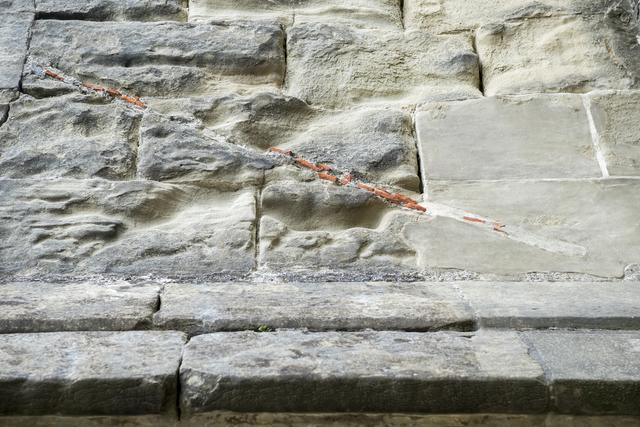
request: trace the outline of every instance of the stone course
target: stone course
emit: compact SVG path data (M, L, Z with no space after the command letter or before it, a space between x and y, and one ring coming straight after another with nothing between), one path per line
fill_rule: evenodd
M640 38L637 2L629 0L19 0L0 0L0 425L415 425L630 426L640 424L640 273L640 87Z

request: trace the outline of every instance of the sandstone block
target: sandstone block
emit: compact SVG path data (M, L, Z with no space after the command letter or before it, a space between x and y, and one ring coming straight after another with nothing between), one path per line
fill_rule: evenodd
M587 116L581 97L577 95L545 95L541 96L495 97L455 102L429 104L422 107L416 118L417 134L421 149L425 179L475 180L484 179L562 178L600 177L601 173L595 154Z
M0 332L5 333L43 332L87 330L124 330L146 328L151 325L151 317L158 302L160 285L151 283L134 283L123 280L85 280L70 282L12 282L0 284L0 290L2 311L0 315Z
M527 354L527 348L513 332L481 332L469 334L439 332L426 334L399 332L325 333L304 333L296 330L273 333L218 333L194 337L187 345L180 371L182 414L188 417L193 414L218 410L269 412L440 412L472 411L495 412L536 412L544 410L546 403L546 386L541 382L542 368Z
M177 388L176 375L185 338L181 333L152 331L135 332L79 332L32 334L0 334L0 415L141 415L174 412Z

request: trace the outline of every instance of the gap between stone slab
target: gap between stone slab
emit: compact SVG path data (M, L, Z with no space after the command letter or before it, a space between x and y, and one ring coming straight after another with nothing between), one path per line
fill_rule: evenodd
M475 31L471 33L472 41L472 45L474 52L477 56L478 60L478 78L479 76L478 88L484 98L486 96L485 91L484 84L483 71L483 67L481 59L477 45L477 37Z

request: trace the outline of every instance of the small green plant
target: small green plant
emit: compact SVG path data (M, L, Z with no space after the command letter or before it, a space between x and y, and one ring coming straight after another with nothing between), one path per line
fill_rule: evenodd
M272 332L275 330L269 326L265 324L262 324L258 326L255 331L258 332Z

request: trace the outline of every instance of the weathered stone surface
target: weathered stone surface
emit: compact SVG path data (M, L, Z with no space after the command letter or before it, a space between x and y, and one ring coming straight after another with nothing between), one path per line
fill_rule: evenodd
M627 6L624 1L606 0L504 0L492 3L489 8L486 0L404 0L404 17L407 28L414 29L418 28L433 33L443 33L477 29L480 26L494 22L513 21L535 18L542 18L580 14L585 15L604 15L611 6L619 8Z
M632 91L620 91L619 92L597 93L589 95L591 110L596 128L599 144L602 150L608 171L612 176L640 176L640 135L632 124L640 119L640 92Z
M573 282L569 283L493 282L459 282L455 285L472 308L480 326L517 329L534 328L589 328L612 329L640 329L640 283L630 282Z
M602 15L584 16L566 16L532 19L491 24L482 27L477 31L476 42L483 69L485 95L540 92L585 92L595 89L623 89L636 86L638 78L640 46L635 40L636 30L629 25L627 20L620 19L611 12Z
M138 140L138 131L141 114L123 105L114 104L77 94L54 98L38 100L25 96L12 103L8 120L0 130L0 175L13 178L36 177L58 177L123 179L134 177Z
M263 325L273 329L288 328L306 328L310 330L406 330L421 331L445 329L467 330L474 325L468 308L462 301L454 288L446 285L418 283L407 284L381 283L275 283L253 284L230 283L224 284L177 284L166 284L161 297L162 302L160 311L154 315L155 327L185 331L194 334L220 331L251 330Z
M434 181L429 182L429 201L439 203L498 220L507 226L502 229L508 234L495 232L470 223L462 224L452 219L438 218L439 226L425 227L421 224L408 224L404 230L405 237L417 250L420 265L424 267L457 268L500 275L517 273L554 271L592 274L597 276L622 277L625 267L636 262L640 257L640 236L637 212L640 205L640 181L634 180L613 179L609 180L563 181L446 182ZM511 229L523 229L536 236L537 240L529 242L508 237ZM567 243L583 250L569 250Z
M187 19L187 10L183 5L183 0L84 0L80 2L72 0L35 0L35 6L38 19L79 20L112 21L158 21L173 20L182 21Z
M35 15L31 12L24 11L27 7L26 3L9 1L7 5L1 3L0 18L2 24L0 27L0 90L7 89L18 89L20 83L23 65L27 54L27 43L29 36L29 32Z
M125 330L147 328L151 325L151 318L157 304L161 285L150 283L134 283L122 280L106 281L92 280L74 282L12 282L0 284L0 333L67 331L88 330Z
M596 331L566 332L531 332L524 335L532 344L539 357L552 384L552 404L556 412L576 414L620 414L639 415L640 409L640 332L600 332Z
M310 21L322 21L326 22L347 21L352 25L367 27L401 27L401 7L398 0L353 0L346 2L339 0L272 0L268 1L258 0L191 0L189 6L189 21L196 21L210 19L265 18L263 17L276 18L286 23Z
M375 30L358 30L346 25L334 24L300 23L288 31L287 44L288 52L287 93L311 103L334 107L365 100L384 98L390 100L405 97L418 101L433 98L443 97L459 99L478 96L478 61L471 44L471 38L466 35L435 36L421 31L406 32Z
M0 212L4 219L1 230L0 268L3 273L39 274L44 273L110 273L139 275L160 274L167 275L216 274L245 272L254 267L255 199L253 190L249 189L233 193L224 193L192 187L141 181L113 182L98 180L60 180L40 182L28 180L15 180L3 179L0 183Z
M274 167L274 162L264 154L229 142L222 136L208 134L194 123L169 120L167 116L152 115L146 115L141 128L141 141L138 157L138 177L147 179L202 183L213 182L218 187L228 187L236 189L245 185L260 184L264 176L264 171Z
M29 51L34 60L45 65L52 64L80 79L104 83L141 96L151 95L174 96L182 94L200 94L231 83L240 84L279 84L283 81L284 65L284 32L277 23L236 21L202 24L118 22L114 23L43 20L35 22ZM42 79L26 73L23 87L30 93L50 92L55 91L50 79Z
M176 374L185 337L180 332L136 331L132 332L77 332L34 334L12 334L0 335L0 415L41 415L48 414L71 415L136 415L165 413L175 411L176 389Z
M544 95L540 96L496 97L454 102L428 104L417 114L416 123L418 140L422 150L423 169L426 179L497 179L601 177L601 172L595 156L587 115L579 95Z
M546 390L541 381L542 369L527 353L527 348L513 332L479 332L475 334L445 333L416 334L403 332L325 333L304 333L296 331L272 333L218 333L195 337L187 344L180 372L181 386L181 407L183 415L218 410L283 412L334 411L417 412L536 412L544 410L546 403Z
M415 252L400 235L405 222L417 221L417 214L391 207L368 193L353 188L336 186L315 181L305 183L289 180L280 180L267 185L262 193L262 215L260 229L259 264L271 270L291 269L347 269L368 268L387 271L411 269L415 266Z

